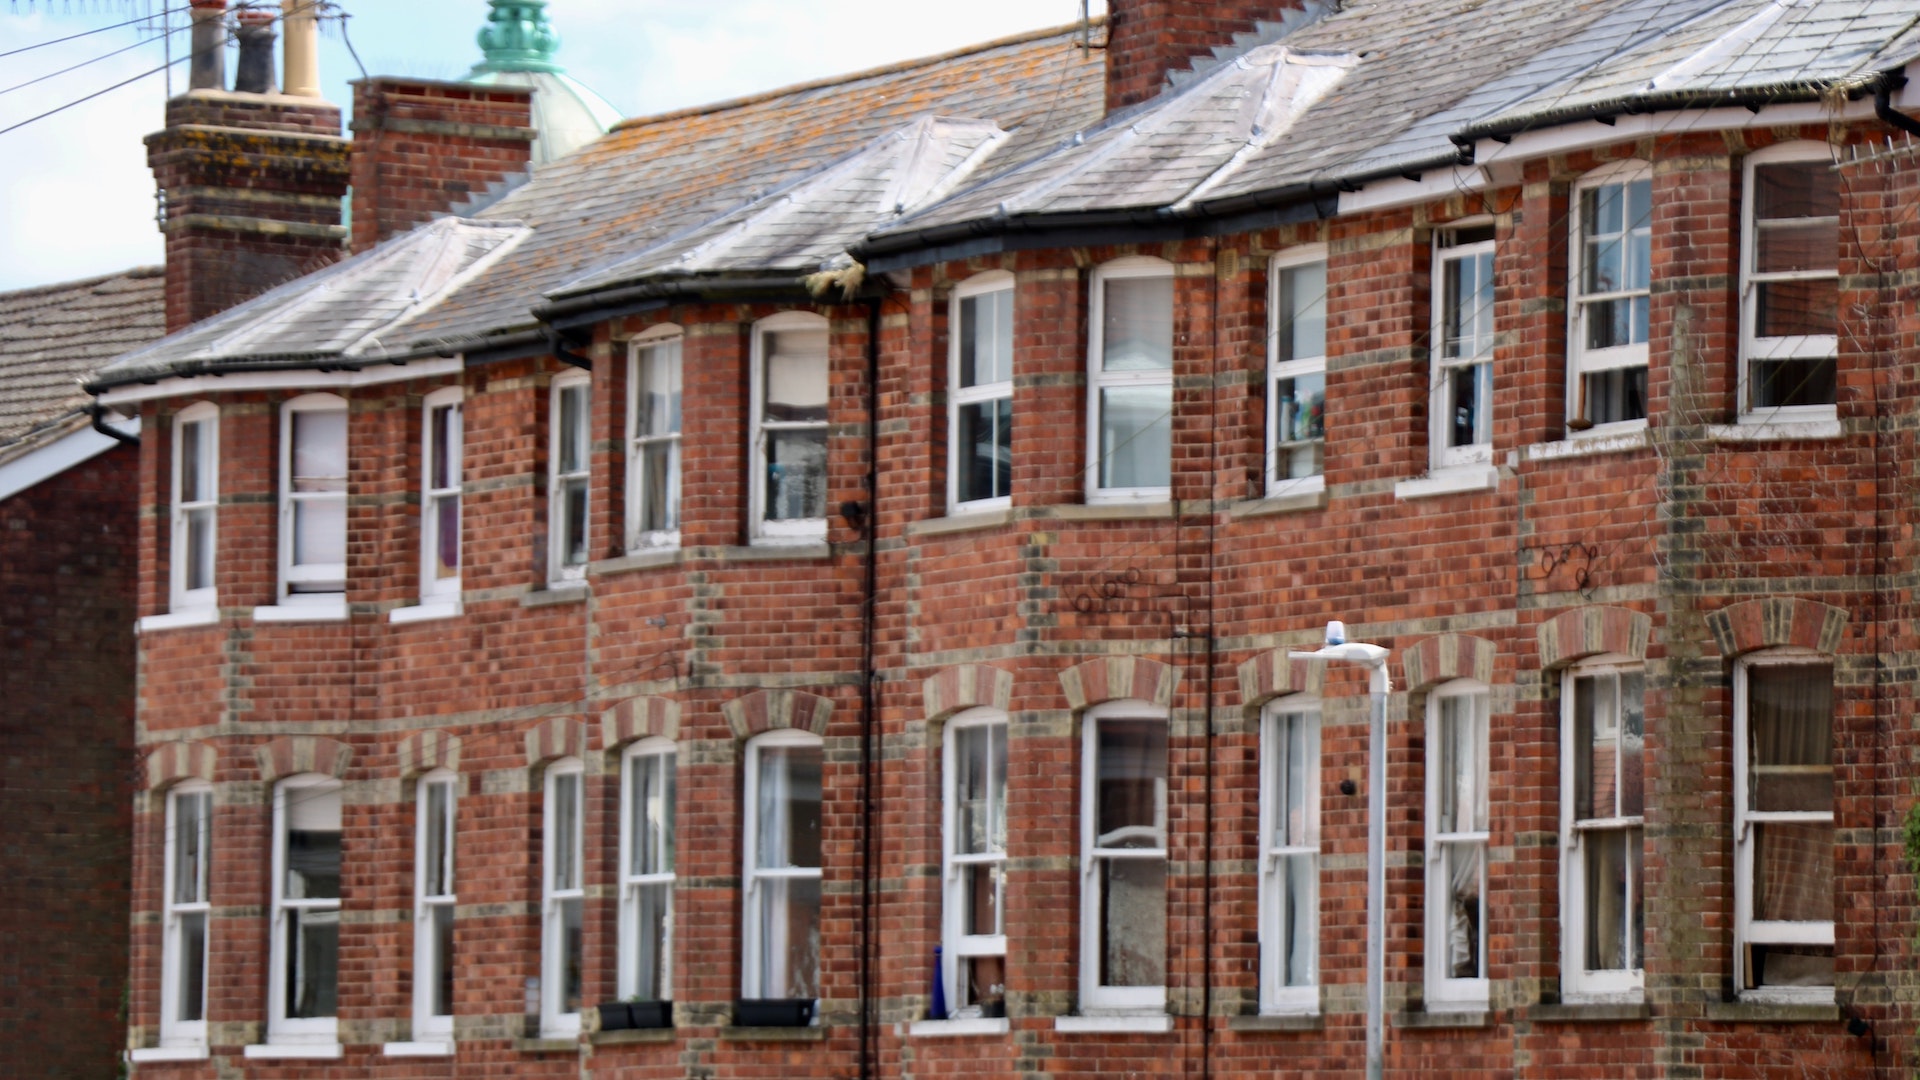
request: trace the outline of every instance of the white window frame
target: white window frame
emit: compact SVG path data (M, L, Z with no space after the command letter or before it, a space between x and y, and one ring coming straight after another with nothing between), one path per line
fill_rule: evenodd
M422 603L458 604L461 597L461 567L456 564L456 574L446 578L437 577L438 562L437 553L441 539L439 507L444 500L453 500L457 509L456 522L460 521L464 448L463 388L454 385L432 392L424 398L422 407L421 472L421 531L420 596ZM435 485L436 467L441 464L434 456L434 419L436 411L450 408L448 436L449 484ZM456 523L456 560L465 555L459 548L462 540Z
M642 371L649 356L669 362L674 370L673 379L684 388L684 337L680 326L669 324L653 327L629 342L626 419L627 459L626 547L629 552L679 547L680 543L680 522L682 493L682 451L684 422L679 407L674 407L671 431L643 434ZM649 493L644 465L647 449L665 447L669 460L667 501L672 528L644 529L643 512Z
M1435 229L1433 240L1430 353L1431 357L1430 462L1434 470L1490 464L1493 454L1492 424L1493 362L1497 333L1491 296L1485 313L1475 311L1476 323L1483 314L1487 331L1483 342L1474 334L1479 351L1461 357L1448 357L1446 275L1449 264L1471 262L1479 265L1483 259L1490 292L1497 287L1495 259L1497 238L1461 243L1456 240L1465 231L1494 228L1493 218L1479 217L1456 221ZM1485 399L1476 418L1476 435L1485 435L1469 445L1448 446L1456 404L1452 376L1457 370L1479 368L1477 379Z
M592 502L591 460L593 448L591 376L589 372L574 370L555 375L550 383L549 404L549 474L548 497L549 583L553 585L583 584L588 566L592 560ZM582 429L578 434L581 456L577 469L564 470L564 443L570 433L563 429L563 399L574 391L583 395L583 406L579 415ZM569 565L566 560L571 538L566 522L567 492L577 487L584 490L586 502L580 541L585 555L580 563Z
M806 311L784 311L754 323L751 336L749 485L751 540L763 544L806 544L824 541L828 532L826 517L777 520L767 520L769 494L767 486L769 432L780 431L818 431L828 438L827 481L829 490L824 502L831 503L831 415L824 421L770 421L765 418L767 342L769 334L793 331L826 331L828 335L828 406L831 411L831 326L825 317Z
M1590 171L1575 183L1569 195L1568 302L1566 413L1570 430L1580 437L1599 437L1641 430L1647 426L1647 417L1576 427L1576 422L1585 424L1584 376L1605 371L1648 367L1649 343L1637 343L1595 350L1585 348L1587 303L1610 299L1628 299L1645 294L1651 306L1651 268L1648 290L1627 289L1608 292L1583 293L1582 286L1585 249L1583 195L1589 190L1610 185L1627 185L1641 180L1652 181L1652 168L1646 161L1621 161ZM1630 226L1623 235L1630 237L1638 228ZM1651 220L1647 225L1651 250Z
M677 853L677 808L672 797L664 800L668 855L666 869L650 872L635 872L635 813L634 787L641 768L658 768L667 779L666 792L677 794L677 746L670 739L651 737L634 742L622 751L619 886L618 996L623 1000L635 999L639 993L641 925L641 889L666 885L668 898L662 938L665 954L659 992L643 1000L666 1001L672 999L673 970L675 857Z
M1010 324L1013 316L1015 276L1007 271L990 271L975 275L955 287L952 295L949 321L948 464L948 506L959 512L992 510L1012 505L1010 493L969 500L962 499L962 478L968 451L960 442L961 408L1007 400L1010 412L1014 393L1012 336L1009 332L1009 354L1006 358L1008 379L965 387L961 385L963 305L966 301L1001 292L1008 293L1008 318Z
M172 523L170 545L170 610L175 613L217 608L217 585L214 580L218 570L219 433L221 416L217 404L200 401L175 415L172 432ZM186 464L182 455L186 426L201 425L200 444L206 483L199 500L183 501L183 477ZM205 542L209 557L209 582L201 588L189 588L188 558L191 551L192 521L195 515L204 515Z
M1263 707L1261 725L1258 863L1259 885L1259 936L1261 944L1261 1012L1265 1014L1311 1014L1320 1011L1319 946L1320 920L1319 901L1320 852L1321 703L1314 695L1295 694L1273 700ZM1288 860L1310 859L1313 873L1308 887L1311 929L1307 942L1309 981L1306 985L1287 985L1280 944L1283 921L1288 915L1284 870ZM1301 835L1294 844L1277 845L1272 842L1279 832L1280 817L1286 810L1286 785L1279 768L1290 761L1294 743L1282 741L1282 721L1290 716L1301 727L1299 749L1304 762L1299 781L1303 786Z
M452 919L457 903L457 892L455 847L459 775L443 767L421 775L416 782L414 967L412 1039L416 1042L452 1043L454 1030L451 1001L447 1015L434 1013L434 975L452 958L441 956L433 922L443 909ZM442 893L428 893L431 818L428 809L434 791L441 792L446 804L440 844Z
M1820 823L1835 827L1834 811L1749 811L1749 672L1758 667L1824 667L1832 680L1832 657L1806 649L1784 648L1744 656L1735 663L1733 732L1735 864L1734 881L1735 915L1734 984L1740 1000L1771 1003L1830 1004L1836 1000L1834 986L1771 986L1746 989L1746 957L1748 945L1835 945L1835 922L1764 921L1753 918L1754 825L1768 823ZM1834 740L1834 714L1829 713L1828 739ZM1835 914L1841 909L1836 897ZM1834 764L1836 782L1840 771ZM1840 798L1836 783L1835 802ZM1833 757L1838 757L1836 742Z
M994 756L989 751L988 851L976 853L960 853L959 742L962 732L987 732L990 744L996 733L1003 749L1011 730L1006 712L991 708L974 708L949 718L943 736L942 890L943 894L943 972L950 1018L982 1016L980 1004L969 999L965 960L978 957L1006 957L1007 945L1004 923L1005 872L1006 782L1005 769L998 778L1003 800L997 804L992 801ZM1002 922L999 934L967 934L964 925L966 867L975 867L1000 874L998 910ZM1001 837L1001 847L993 851L994 836Z
M1329 250L1325 244L1315 243L1296 246L1276 254L1270 261L1268 279L1267 358L1266 382L1263 395L1265 399L1265 487L1269 497L1320 492L1325 488L1325 432L1327 412L1325 400L1327 363L1324 347L1321 355L1283 359L1280 338L1284 322L1281 311L1281 284L1284 274L1319 263L1325 276ZM1278 421L1279 383L1283 380L1320 376L1323 382L1321 471L1303 478L1280 475L1278 456L1284 447L1307 444L1313 440L1281 440ZM1323 295L1320 300L1324 325L1330 296Z
M1756 169L1770 165L1812 161L1832 163L1834 151L1825 143L1798 141L1765 148L1747 157L1744 163L1741 232L1741 334L1739 376L1739 421L1746 423L1801 422L1837 419L1837 403L1756 408L1752 404L1750 366L1755 360L1826 359L1838 362L1837 334L1763 338L1758 335L1758 286L1764 282L1839 279L1839 267L1814 271L1762 273L1757 268L1758 248L1755 219L1757 189L1755 181Z
M173 1049L204 1050L208 1042L206 1014L211 935L210 870L212 851L213 787L204 781L186 781L165 791L162 915L162 948L159 1047ZM203 919L199 1020L179 1020L182 1009L181 980L183 959L182 917L195 915ZM188 798L205 802L196 832L197 861L194 893L199 899L183 902L176 899L181 837L179 801Z
M1561 676L1561 714L1560 821L1562 946L1561 969L1562 1000L1570 1003L1639 1002L1644 996L1644 969L1636 968L1588 970L1585 965L1587 917L1586 835L1639 831L1644 851L1645 815L1609 815L1588 819L1578 818L1577 756L1587 749L1578 744L1577 682L1582 679L1611 679L1615 682L1617 739L1626 740L1622 675L1644 675L1644 664L1629 657L1609 654L1588 659L1564 670ZM1629 897L1633 891L1633 866L1630 859L1627 866ZM1643 745L1641 757L1643 771L1646 759ZM1644 930L1644 890L1641 921ZM1644 693L1641 708L1644 717Z
M1427 746L1425 954L1425 1003L1428 1011L1473 1011L1488 1008L1490 982L1484 971L1490 964L1487 885L1489 876L1491 805L1488 789L1488 731L1490 727L1490 687L1472 680L1461 679L1446 683L1432 691L1427 698ZM1477 778L1475 797L1488 800L1488 830L1458 830L1444 834L1440 832L1441 716L1444 701L1462 699L1474 702ZM1477 843L1481 846L1480 921L1482 976L1475 978L1454 978L1446 975L1449 943L1448 925L1451 864L1446 852L1449 846Z
M780 879L823 881L823 867L757 867L761 792L759 787L760 753L768 747L810 747L821 751L823 800L826 787L824 740L811 732L778 728L755 737L747 743L745 761L743 849L744 853L742 998L751 1000L776 998L761 983L762 959L768 946L754 929L760 925L760 905L768 902L761 882ZM824 989L824 947L815 974L816 987ZM822 813L822 862L826 855L824 805Z
M337 395L318 393L298 396L282 405L280 451L279 603L294 605L312 603L338 605L346 587L347 563L295 564L295 508L302 503L322 504L336 503L341 507L342 550L346 547L349 477L342 477L340 492L299 493L294 491L294 417L300 413L339 412L347 422L343 460L351 453L351 435L347 401ZM314 586L304 591L295 591L300 586Z
M1171 494L1175 351L1171 344L1179 342L1180 328L1174 324L1167 368L1161 371L1106 372L1102 367L1105 347L1104 325L1107 284L1116 280L1165 278L1173 283L1174 294L1170 320L1178 314L1178 283L1174 263L1148 256L1128 256L1111 261L1095 268L1090 278L1087 366L1087 399L1086 500L1089 504L1168 500ZM1103 459L1101 447L1102 424L1101 397L1102 390L1166 387L1169 404L1169 485L1114 487L1101 486Z
M319 798L331 793L342 800L344 810L343 784L333 777L308 773L282 780L274 787L269 966L269 1004L266 1042L271 1045L338 1046L338 1016L303 1018L289 1017L286 986L290 960L287 945L288 917L295 911L307 913L341 912L341 899L295 899L286 897L288 813L289 801ZM343 895L346 852L343 829L342 859Z
M1169 789L1171 777L1171 727L1167 710L1143 701L1131 700L1099 704L1087 710L1082 720L1081 812L1080 1009L1081 1015L1165 1014L1167 999L1165 984L1155 987L1106 986L1100 983L1101 898L1098 889L1100 864L1107 859L1158 859L1170 869L1170 842ZM1151 721L1161 724L1169 745L1168 776L1162 778L1156 792L1156 814L1161 843L1157 848L1107 849L1098 847L1098 731L1101 723L1110 720ZM1171 934L1164 939L1171 952ZM1170 957L1163 957L1163 963L1170 967Z
M581 904L583 934L585 921L584 844L585 775L583 762L572 757L555 760L546 768L543 783L542 869L540 1030L542 1038L572 1038L581 1031L581 1011L567 1011L564 998L566 953L564 905L569 902ZM559 861L558 812L563 777L571 781L574 830L570 839L571 879L563 878Z

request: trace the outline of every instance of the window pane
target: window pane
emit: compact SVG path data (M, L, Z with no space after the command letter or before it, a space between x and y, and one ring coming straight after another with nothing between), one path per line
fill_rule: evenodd
M988 852L992 827L991 786L993 777L990 763L991 727L966 727L957 731L955 739L956 769L955 788L956 802L956 829L954 847L956 854L974 854Z
M1762 282L1756 284L1756 334L1761 337L1833 335L1837 332L1838 284L1837 277L1806 280Z
M423 785L424 806L423 849L421 856L423 877L421 894L428 897L449 895L453 892L448 855L448 845L451 786L443 781Z
M991 1010L1004 1005L1005 959L999 956L960 957L962 1005L977 1005Z
M819 922L821 886L819 879L767 879L758 884L765 896L760 906L760 946L761 968L758 992L764 997L809 998L818 997L820 940Z
M294 1019L333 1017L337 1012L337 986L339 931L339 910L313 910L291 909L286 912L288 968L285 999L287 1018Z
M1437 830L1441 833L1478 832L1487 830L1487 804L1481 748L1481 695L1449 695L1440 699L1439 734L1441 740Z
M286 833L285 853L286 879L284 894L285 899L338 899L340 895L342 844L341 792L338 787L324 788L315 786L284 789Z
M636 886L636 916L638 927L638 943L636 995L643 1000L668 1000L672 993L669 980L672 903L672 883L664 883Z
M1316 855L1294 855L1281 859L1278 880L1280 891L1279 955L1282 985L1295 987L1314 985L1314 962L1316 946Z
M1825 822L1754 822L1754 918L1762 920L1830 922L1834 919L1834 828Z
M636 875L674 872L675 791L676 783L675 753L662 753L631 759L629 805L632 816L630 845L632 862L629 872Z
M440 496L434 500L433 511L435 515L435 563L434 572L437 580L458 576L460 564L460 497L456 495Z
M1640 876L1641 831L1635 828L1587 832L1582 838L1586 892L1586 933L1585 966L1587 970L1626 970L1640 967L1640 936L1643 924Z
M555 449L558 471L562 473L580 472L588 468L588 433L587 384L576 383L567 385L560 389L559 422Z
M826 513L826 432L822 430L767 431L767 521L823 519Z
M188 511L186 515L186 561L185 587L190 590L212 587L214 583L214 548L213 541L214 509L210 507Z
M206 881L205 849L211 796L204 792L174 795L174 835L173 902L178 903L197 903L207 900L205 885Z
M1447 886L1444 964L1447 978L1485 978L1484 957L1484 878L1485 845L1478 842L1442 844Z
M1833 811L1831 669L1823 666L1756 666L1748 669L1750 811Z
M430 1014L436 1016L451 1016L453 1011L454 934L454 908L451 904L435 905L430 910L431 931L434 936L433 960L434 969L424 974L431 989Z
M1168 755L1165 722L1157 720L1097 720L1096 848L1155 849L1166 847L1164 812Z
M560 773L553 777L551 790L553 801L551 812L553 835L551 840L553 864L551 871L551 888L555 891L580 889L579 847L580 775L576 773Z
M346 503L337 497L324 499L295 501L292 507L294 527L294 564L300 566L343 564L346 560Z
M1755 197L1755 217L1762 219L1824 217L1838 216L1839 210L1838 175L1827 161L1806 161L1760 165L1754 169Z
M1100 860L1100 985L1123 987L1165 986L1166 947L1166 869L1164 859L1104 858Z
M1640 816L1644 814L1645 796L1644 759L1644 673L1636 671L1619 674L1620 740L1618 753L1619 769L1619 792L1618 813L1623 816Z
M293 440L291 490L295 492L342 492L346 490L347 462L347 414L344 410L332 409L321 411L295 411L290 414Z
M1322 471L1325 410L1325 377L1322 372L1277 380L1274 391L1276 456L1274 475L1278 478L1299 478L1320 475Z
M562 532L561 555L563 566L582 566L588 561L587 535L588 520L588 487L585 479L563 481L561 496Z
M1804 271L1836 271L1839 260L1839 231L1837 219L1806 222L1756 222L1755 250L1755 269L1762 273L1774 273Z
M1109 372L1170 371L1172 367L1172 327L1173 279L1169 276L1106 279L1104 283L1102 369Z
M182 913L177 916L178 979L176 986L176 1012L174 1019L185 1023L204 1020L206 941L208 915L204 912Z
M1447 446L1461 447L1491 442L1491 385L1492 365L1488 362L1449 369L1443 377L1448 380L1449 413L1447 417Z
M766 336L764 419L770 421L826 421L828 417L828 337L826 329L817 330L770 332Z
M444 489L457 485L459 481L460 428L460 405L435 406L430 413L430 430L432 471L429 480L429 487L436 489Z
M961 866L960 871L962 879L961 895L963 906L961 917L962 933L969 935L996 935L1002 933L1001 898L1003 894L1004 865L997 863Z
M182 424L180 430L180 478L179 501L183 503L200 502L211 495L211 444L209 434L210 421L203 420Z
M1011 288L964 298L961 302L961 329L959 386L963 388L1009 381L1011 377L1012 331L1011 313L1013 293Z
M1099 474L1101 488L1137 488L1164 487L1170 484L1172 386L1104 387L1100 392Z
M1476 255L1446 259L1443 263L1442 297L1443 301L1441 356L1448 359L1470 358L1491 351L1492 308L1493 299L1492 254L1485 252Z
M583 901L579 899L567 899L559 903L561 941L560 998L561 1012L567 1014L580 1012L583 1002L583 933L582 929Z
M636 411L636 431L642 437L677 434L681 429L682 375L681 342L674 341L642 350L640 357L640 371L639 400Z
M1756 360L1748 364L1752 407L1758 409L1805 405L1830 405L1836 401L1837 383L1837 368L1835 360L1830 357L1764 361Z
M640 466L642 473L642 499L640 528L645 531L673 531L679 528L678 516L680 465L680 443L676 441L649 443L642 449Z
M768 746L759 752L757 868L817 868L821 866L822 750L816 746Z
M1012 398L1000 398L989 401L959 406L957 410L958 433L955 441L962 459L955 464L959 471L959 501L964 502L1006 496L1010 493Z
M1276 317L1278 321L1275 363L1319 357L1325 354L1326 295L1327 289L1325 263L1315 263L1281 270L1279 278Z
M1748 947L1748 989L1763 986L1803 986L1830 987L1834 985L1834 948L1829 945L1767 945L1755 944Z
M1586 418L1596 424L1642 419L1646 418L1646 391L1647 369L1641 365L1586 374L1583 378Z
M1317 794L1313 789L1313 763L1310 758L1309 742L1311 714L1285 713L1276 717L1271 741L1272 757L1269 766L1273 775L1274 809L1273 834L1269 843L1275 848L1298 846L1311 843L1309 815Z

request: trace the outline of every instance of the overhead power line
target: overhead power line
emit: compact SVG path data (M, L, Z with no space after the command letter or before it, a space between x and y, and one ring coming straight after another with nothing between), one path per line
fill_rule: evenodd
M158 16L148 15L126 21L7 51L0 53L0 59L42 48L65 43L117 29L149 22L156 17L162 18L190 10L187 6L163 10Z

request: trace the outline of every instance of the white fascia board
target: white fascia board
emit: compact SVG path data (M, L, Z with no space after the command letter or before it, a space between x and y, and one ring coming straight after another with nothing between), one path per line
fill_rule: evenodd
M166 378L150 384L137 383L116 387L97 396L102 405L112 407L165 398L206 396L210 394L265 390L356 388L421 378L431 378L460 373L464 365L464 357L457 356L396 364L381 362L357 371L323 372L299 369Z
M1423 170L1418 180L1399 177L1371 182L1357 191L1339 194L1338 213L1344 215L1380 209L1413 205L1439 200L1457 194L1484 190L1488 185L1485 170L1476 166L1445 166Z
M81 429L27 453L0 466L0 500L4 500L54 477L119 445L118 441L100 434L89 427ZM129 435L138 435L140 426L138 418L129 421L121 421L118 426Z

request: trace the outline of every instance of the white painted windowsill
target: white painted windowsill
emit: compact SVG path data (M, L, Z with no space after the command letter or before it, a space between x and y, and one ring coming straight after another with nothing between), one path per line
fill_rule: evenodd
M1561 441L1533 444L1526 447L1525 456L1528 461L1545 461L1633 451L1644 449L1651 445L1650 438L1643 421L1640 426L1623 428L1608 425L1606 429L1588 433L1575 433Z
M463 612L462 603L457 600L436 600L409 607L397 608L389 612L389 621L394 624L406 624L460 616Z
M1055 1017L1055 1031L1071 1033L1128 1033L1151 1034L1172 1032L1174 1026L1173 1017L1163 1012L1080 1015L1064 1015Z
M1745 442L1811 440L1835 440L1845 436L1839 419L1809 419L1767 422L1743 417L1739 423L1731 425L1715 425L1708 428L1708 437L1717 442Z
M343 1055L343 1048L339 1042L327 1043L287 1044L257 1044L244 1046L244 1058L256 1060L295 1059L340 1059Z
M1007 1034L1010 1029L1008 1018L971 1018L940 1020L920 1020L911 1022L909 1034L915 1037L940 1037Z
M390 1042L383 1045L383 1052L386 1056L403 1057L436 1057L453 1056L455 1046L450 1042L428 1042Z
M346 599L342 596L316 600L290 600L279 605L254 607L252 617L256 623L322 622L345 622L348 618L348 609Z
M1434 470L1424 477L1397 482L1394 489L1396 499L1403 500L1439 496L1454 493L1495 490L1498 484L1498 471L1491 465L1450 466Z
M129 1050L128 1060L134 1064L207 1060L210 1055L207 1047L203 1045L187 1047L182 1046L168 1047L136 1048Z
M213 625L219 621L220 615L217 607L210 606L149 616L139 619L136 625L137 634L175 629Z

